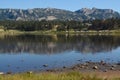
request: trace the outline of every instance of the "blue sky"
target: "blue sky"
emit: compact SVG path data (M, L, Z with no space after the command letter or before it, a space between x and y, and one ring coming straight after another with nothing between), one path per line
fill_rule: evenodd
M20 8L24 9L33 8L48 8L46 7L55 8L64 9L73 11L83 8L87 7L85 8L90 8L94 7L104 9L112 9L120 12L120 0L1 0L0 3L0 8Z

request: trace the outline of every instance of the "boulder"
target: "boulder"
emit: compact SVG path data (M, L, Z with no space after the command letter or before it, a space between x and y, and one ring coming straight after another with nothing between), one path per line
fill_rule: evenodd
M3 75L4 73L5 72L0 72L0 75Z
M93 69L98 69L98 66L94 66Z

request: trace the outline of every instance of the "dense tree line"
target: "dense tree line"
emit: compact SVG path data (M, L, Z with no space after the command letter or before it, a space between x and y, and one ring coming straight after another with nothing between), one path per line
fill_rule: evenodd
M44 21L46 20L40 21L13 21L7 20L5 21L0 21L0 25L1 27L0 28L6 29L6 30L10 29L14 29L24 31L28 31L43 30L49 30L56 29L58 31L63 31L72 29L76 29L81 30L81 29L83 26L81 22L73 21Z
M115 19L111 18L113 19L101 20L85 21L82 22L78 21L56 21L58 20L54 21L44 21L46 20L38 21L16 21L8 20L0 21L0 28L6 30L13 29L13 30L28 31L38 31L42 30L40 31L48 30L63 31L67 31L72 30L76 31L87 30L112 30L119 29L120 27L120 19Z
M120 19L116 19L112 18L113 19L101 20L95 20L90 23L93 25L88 28L88 29L99 30L113 30L120 29Z

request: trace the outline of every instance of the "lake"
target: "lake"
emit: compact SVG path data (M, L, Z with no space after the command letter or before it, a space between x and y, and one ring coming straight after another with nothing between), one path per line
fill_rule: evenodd
M98 36L76 35L70 35L66 34L68 35L28 35L10 36L0 36L0 72L9 72L7 71L16 72L35 71L40 71L48 69L56 68L60 68L64 66L71 66L79 63L83 63L87 61L98 62L102 60L106 62L112 63L116 63L120 62L120 36ZM48 67L44 67L43 65L47 63Z

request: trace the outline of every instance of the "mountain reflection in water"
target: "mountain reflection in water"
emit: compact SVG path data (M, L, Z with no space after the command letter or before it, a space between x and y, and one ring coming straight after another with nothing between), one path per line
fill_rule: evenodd
M13 54L26 52L25 53L42 54L54 54L61 53L67 51L76 51L82 53L95 53L104 52L108 52L119 47L120 45L120 37L116 36L87 36L83 35L85 36L77 35L21 35L17 36L5 36L0 38L0 54Z

